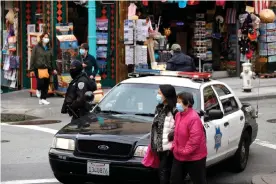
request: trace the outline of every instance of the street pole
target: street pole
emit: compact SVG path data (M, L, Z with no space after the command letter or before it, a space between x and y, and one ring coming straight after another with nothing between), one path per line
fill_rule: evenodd
M88 36L89 52L92 56L96 57L96 1L94 0L88 0Z

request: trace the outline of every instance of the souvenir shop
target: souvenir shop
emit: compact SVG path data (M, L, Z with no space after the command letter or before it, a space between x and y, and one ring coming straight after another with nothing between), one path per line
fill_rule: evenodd
M127 6L127 16L124 21L125 64L128 65L128 72L132 71L134 67L157 69L164 70L167 61L171 58L170 50L171 44L178 43L181 47L183 52L193 58L197 67L202 71L215 73L223 71L228 76L238 76L241 71L241 64L244 62L251 62L255 67L255 61L258 61L259 55L258 41L259 35L259 28L261 24L259 16L261 9L256 9L254 2L226 1L189 1L167 1L160 2L156 1L129 2Z
M1 40L1 52L0 56L1 66L1 93L3 92L12 91L18 89L20 85L20 56L19 57L20 50L20 46L17 41L20 37L19 27L18 26L19 22L18 18L19 16L19 12L18 3L7 1L1 1Z

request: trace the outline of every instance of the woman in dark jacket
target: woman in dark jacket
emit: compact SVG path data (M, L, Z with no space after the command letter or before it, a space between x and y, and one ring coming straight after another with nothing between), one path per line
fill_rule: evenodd
M160 161L159 174L160 184L169 184L172 161L173 157L171 151L172 145L172 141L169 136L172 131L173 133L174 127L174 114L176 114L176 108L175 110L176 102L176 92L174 87L170 85L160 85L158 93L156 97L158 102L156 109L151 131L151 147L153 152L157 153Z
M30 69L30 70L34 72L37 80L37 88L36 93L38 98L40 98L39 103L41 105L46 105L50 104L46 99L47 97L50 80L50 76L53 72L53 74L57 74L56 68L56 64L53 61L53 56L52 51L50 47L50 42L49 35L48 33L44 33L40 36L40 40L38 44L33 48L31 56ZM42 73L42 71L47 72L48 69L48 76L40 77Z

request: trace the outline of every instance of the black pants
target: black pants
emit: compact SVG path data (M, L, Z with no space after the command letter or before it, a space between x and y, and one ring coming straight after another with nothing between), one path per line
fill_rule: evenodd
M170 182L171 169L172 165L173 155L171 151L165 151L163 152L158 152L158 156L160 161L159 170L159 176L160 184L169 184Z
M206 177L206 158L196 161L192 161L186 162L179 161L174 158L173 161L171 175L171 184L183 184L184 182L185 177L189 174L193 183L194 184L207 184Z
M37 90L40 90L41 91L41 95L40 99L42 99L46 100L48 93L49 86L50 82L50 78L44 78L40 79L38 76L38 69L37 71L36 69L35 74L37 81Z

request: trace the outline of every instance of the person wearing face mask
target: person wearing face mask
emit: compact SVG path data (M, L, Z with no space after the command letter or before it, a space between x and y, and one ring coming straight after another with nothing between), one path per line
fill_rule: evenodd
M90 109L87 109L85 105L86 101L85 92L90 91L94 92L96 89L96 85L95 83L90 81L91 79L87 76L85 72L83 72L83 67L81 62L77 60L76 60L71 63L70 70L70 74L72 78L72 80L70 83L66 93L63 105L61 111L61 113L66 114L68 113L69 115L74 117L71 119L75 119L85 115L89 113ZM75 113L78 117L73 116L71 109Z
M172 140L170 139L169 134L173 131L174 127L174 114L176 114L176 110L175 106L176 102L176 93L175 88L171 85L160 85L157 96L156 96L158 104L156 107L154 120L153 121L151 132L151 148L153 152L157 153L158 157L160 161L159 170L159 176L160 184L169 184L171 168L172 160L173 157L171 151L172 144Z
M172 150L174 158L173 160L171 174L171 184L182 184L187 174L189 174L193 183L194 184L207 184L206 177L206 159L207 155L206 136L205 129L197 112L193 108L194 100L192 94L185 92L183 92L177 95L177 102L176 107L178 111L175 118L175 126L173 143Z
M95 79L96 74L97 75L99 68L99 67L94 56L93 56L88 53L89 49L89 45L87 43L83 43L80 47L80 56L81 54L83 61L83 65L82 63L85 73L86 71L87 76L91 78L91 79Z
M52 74L56 75L57 73L56 68L57 68L55 63L53 59L52 49L50 47L50 42L49 35L48 33L44 33L40 36L40 40L38 44L33 48L31 56L30 65L30 71L34 72L37 80L37 87L36 94L39 99L39 104L47 105L51 103L46 100L48 94L48 90L50 81L50 75Z

